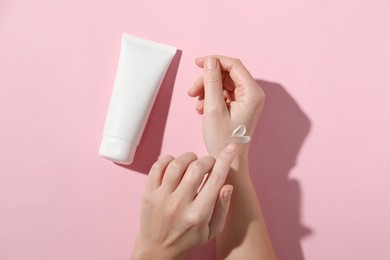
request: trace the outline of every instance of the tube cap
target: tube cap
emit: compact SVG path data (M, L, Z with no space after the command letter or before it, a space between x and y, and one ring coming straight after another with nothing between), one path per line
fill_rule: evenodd
M137 145L131 142L121 139L114 137L108 136L104 136L101 143L99 151L99 155L104 158L108 159L115 162L128 165L132 163L133 161Z

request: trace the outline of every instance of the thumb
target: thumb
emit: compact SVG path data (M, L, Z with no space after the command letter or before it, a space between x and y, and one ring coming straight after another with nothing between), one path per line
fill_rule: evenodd
M226 185L221 188L214 210L213 215L209 224L209 240L216 236L216 235L222 231L225 224L226 219L230 204L232 192L233 192L233 186L229 185Z
M223 83L221 71L220 66L218 59L212 56L207 56L204 61L204 70L203 79L205 95L204 100L204 112L206 115L211 112L213 113L222 114L227 112L227 108L223 94Z

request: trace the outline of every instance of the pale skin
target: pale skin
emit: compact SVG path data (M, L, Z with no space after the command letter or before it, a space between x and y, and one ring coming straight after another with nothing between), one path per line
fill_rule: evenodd
M250 177L248 159L249 145L225 144L224 139L228 137L237 126L242 124L247 127L247 135L253 134L264 104L265 94L248 71L239 60L223 56L208 56L196 59L196 64L203 69L203 73L188 91L189 96L198 98L196 110L203 118L203 137L209 156L198 158L194 153L186 153L178 157L164 156L157 161L150 171L142 201L140 229L133 252L132 259L183 259L187 252L206 243L216 236L217 259L276 259L263 214ZM207 180L199 191L203 177L209 173Z

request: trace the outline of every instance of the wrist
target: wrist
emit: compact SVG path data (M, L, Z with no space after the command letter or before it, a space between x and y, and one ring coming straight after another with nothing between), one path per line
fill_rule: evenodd
M230 172L227 178L227 182L235 187L235 189L242 189L243 184L246 188L249 183L251 183L251 178L249 170L249 164L248 153L249 153L248 149L248 145L242 145L240 148L239 152L236 157L232 162Z
M247 144L245 145L239 145L238 148L237 154L231 165L232 168L237 171L243 171L248 169L249 165L249 145Z

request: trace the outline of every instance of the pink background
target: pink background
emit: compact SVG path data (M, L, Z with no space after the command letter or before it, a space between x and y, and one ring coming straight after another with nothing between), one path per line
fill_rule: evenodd
M170 0L104 1L0 0L0 260L7 260L80 260L129 259L139 223L139 202L150 164L161 154L177 155L190 150L202 155L206 153L202 142L200 117L195 112L195 101L186 96L187 89L201 72L193 63L196 57L208 54L222 54L240 58L264 88L267 96L267 103L252 145L251 165L253 178L279 259L390 259L390 205L390 105L390 0L342 1L232 1L190 1ZM175 58L162 87L137 154L135 166L122 167L100 158L97 154L116 70L122 31L178 47L183 52ZM211 259L214 253L212 246L207 246L199 252L190 254L188 259Z

